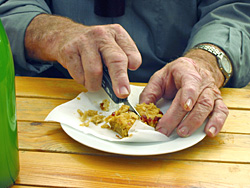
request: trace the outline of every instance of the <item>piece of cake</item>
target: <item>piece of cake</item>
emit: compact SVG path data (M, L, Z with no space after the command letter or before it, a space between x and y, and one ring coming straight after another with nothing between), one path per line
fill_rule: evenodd
M141 116L141 121L155 128L158 122L161 118L163 115L163 114L160 110L156 105L152 103L148 104L143 103L141 104L137 104L135 108Z
M138 111L141 116L141 118L133 112L130 111L128 105L124 105L118 110L114 112L104 120L110 124L110 128L116 132L119 133L122 138L128 136L128 132L130 128L131 128L135 121L141 119L141 121L155 128L159 120L162 116L163 115L159 108L158 108L152 103L148 104L142 103L144 104L137 104L136 109Z
M126 137L128 136L128 132L130 128L131 128L135 121L139 119L139 118L134 112L130 112L129 110L129 106L125 105L123 105L119 110L114 112L109 116L105 119L106 122L110 124L110 128L114 131L118 133L122 137Z

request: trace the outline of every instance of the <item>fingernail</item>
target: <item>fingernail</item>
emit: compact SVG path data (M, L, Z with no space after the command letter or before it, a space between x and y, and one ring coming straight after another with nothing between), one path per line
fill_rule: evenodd
M184 137L188 136L188 132L189 132L188 128L184 126L185 127L183 127L179 129L178 130L179 135Z
M190 111L192 108L192 100L190 99L188 99L185 104L184 107L185 110Z
M168 134L168 130L166 128L160 127L161 128L157 129L157 131L163 133L161 134L167 135Z
M122 87L121 87L119 91L120 93L120 95L128 95L129 93L128 89L124 86Z
M216 128L214 127L210 127L209 129L209 133L210 132L212 136L215 136L216 130Z

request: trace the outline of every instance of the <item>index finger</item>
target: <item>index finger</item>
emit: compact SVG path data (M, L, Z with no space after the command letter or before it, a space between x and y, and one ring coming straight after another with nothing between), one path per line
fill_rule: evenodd
M125 98L129 95L130 91L130 87L129 82L127 71L128 65L128 58L121 48L118 45L115 41L115 40L110 39L109 41L105 41L107 42L99 49L104 62L108 68L108 69L112 83L112 86L115 93L117 97L121 98Z
M195 62L191 59L183 57L182 58L178 58L181 64L180 65L176 64L176 68L173 68L173 76L178 83L177 84L179 88L182 88L180 98L180 103L184 110L189 111L191 111L199 96L199 95L205 86L206 85L202 85L202 78L198 72L195 67Z
M106 38L102 38L99 50L104 61L104 62L108 68L110 76L112 81L113 89L118 98L126 98L130 93L130 89L128 76L127 71L128 68L134 70L140 66L141 62L141 56L135 44L132 39L129 35L121 26L117 24L107 26L111 28L109 34Z
M133 40L124 28L118 24L113 24L112 26L115 31L115 40L119 46L124 52L126 55L128 59L128 69L133 70L134 70L138 69L142 62L142 58L140 53L134 41Z

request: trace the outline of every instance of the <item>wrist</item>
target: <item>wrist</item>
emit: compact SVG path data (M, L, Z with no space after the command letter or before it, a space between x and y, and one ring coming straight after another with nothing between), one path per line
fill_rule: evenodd
M47 14L40 14L33 19L29 25L26 30L25 37L25 46L27 57L31 59L37 59L47 61L55 61L57 60L56 53L57 55L58 46L60 43L60 41L64 40L64 36L63 36L66 29L71 27L71 25L75 25L76 23L71 20L70 19L58 16L55 16Z
M218 88L222 87L225 81L225 78L220 69L218 65L216 56L207 51L206 51L202 49L198 49L194 48L195 49L192 49L183 56L186 57L190 58L194 60L198 66L209 71L214 80L216 85Z
M224 81L223 86L225 86L227 82L228 82L231 77L233 72L231 60L228 57L221 49L214 45L210 44L199 44L195 46L195 49L201 49L210 53L216 57L217 63L218 66L220 70L224 77Z

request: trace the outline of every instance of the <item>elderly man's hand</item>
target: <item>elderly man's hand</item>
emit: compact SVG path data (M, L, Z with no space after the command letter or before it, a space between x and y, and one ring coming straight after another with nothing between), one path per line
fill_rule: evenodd
M202 125L204 121L208 118L208 122L206 124L205 131L207 135L213 137L220 131L228 115L228 110L222 99L221 94L218 88L223 84L224 78L217 65L215 57L207 52L198 49L192 51L184 57L182 57L168 64L152 76L148 84L140 96L140 102L148 103L152 102L154 103L162 97L168 99L173 99L172 105L170 107L159 122L156 128L159 131L168 136L172 133L175 128L177 128L177 132L180 136L185 137L190 135L198 128Z
M25 39L25 44L28 56L34 59L40 59L50 61L56 61L66 68L70 74L77 82L82 84L90 91L96 91L100 89L102 80L102 73L103 69L102 64L102 59L108 68L112 82L113 88L116 95L121 98L124 98L128 96L130 92L129 81L126 69L135 70L141 65L141 56L134 42L124 28L117 24L98 26L87 26L76 23L66 18L42 14L35 17L27 29Z

